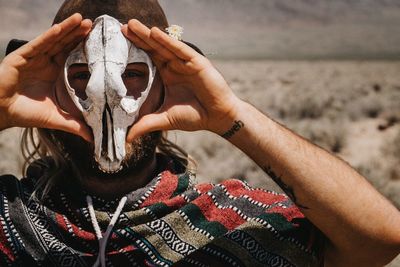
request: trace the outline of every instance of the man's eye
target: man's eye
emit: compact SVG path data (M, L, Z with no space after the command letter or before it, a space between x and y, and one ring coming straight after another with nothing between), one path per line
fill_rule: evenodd
M145 75L142 72L130 70L125 71L122 75L122 78L135 78L142 77Z
M91 75L91 73L87 71L83 72L78 72L72 75L72 78L76 80L89 80Z

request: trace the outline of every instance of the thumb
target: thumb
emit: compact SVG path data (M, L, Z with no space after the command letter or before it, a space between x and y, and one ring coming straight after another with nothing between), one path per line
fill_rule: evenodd
M167 112L164 112L160 113L155 113L149 114L144 116L135 123L130 129L127 136L127 142L131 142L135 139L147 133L160 130L171 130L172 126L167 116Z
M48 128L65 131L82 137L82 138L88 142L93 142L93 138L91 129L90 128L86 123L82 121L77 119L71 115L63 112L62 111L58 113L55 113L54 115L48 123L49 125L45 128Z

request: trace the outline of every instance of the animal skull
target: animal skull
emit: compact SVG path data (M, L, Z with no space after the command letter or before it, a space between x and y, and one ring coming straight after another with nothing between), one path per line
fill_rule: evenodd
M74 103L82 113L85 120L92 129L94 137L94 156L101 171L109 173L115 173L122 169L122 161L126 153L125 149L126 129L136 121L141 107L148 95L155 77L156 69L148 55L124 37L121 31L121 25L119 21L107 15L99 16L94 22L92 30L85 41L72 51L66 61L64 71L64 79L67 90ZM149 70L148 85L137 99L127 95L127 90L121 76L129 63L146 63ZM79 98L68 80L68 68L74 64L87 64L91 75L85 90L88 99ZM104 138L107 138L106 147L102 146Z

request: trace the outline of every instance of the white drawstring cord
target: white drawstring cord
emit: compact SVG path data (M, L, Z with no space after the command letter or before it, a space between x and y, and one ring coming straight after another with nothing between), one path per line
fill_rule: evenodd
M106 267L105 260L105 252L107 243L112 230L122 211L127 201L127 197L125 196L121 199L116 210L115 211L104 235L102 235L98 222L95 216L92 199L89 195L86 198L87 203L92 224L96 234L99 244L99 251L98 256L95 263L94 263L93 267L98 267L100 263L102 267Z
M92 224L94 228L97 239L99 240L102 238L102 234L97 220L95 216L95 212L93 206L92 198L89 196L87 196L86 199L88 207L91 220Z

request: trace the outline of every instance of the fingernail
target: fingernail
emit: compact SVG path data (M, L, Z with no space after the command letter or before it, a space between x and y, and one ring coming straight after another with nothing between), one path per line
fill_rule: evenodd
M82 15L79 13L77 12L73 14L72 17L75 17L73 16L78 17L80 18L78 19L82 19Z

